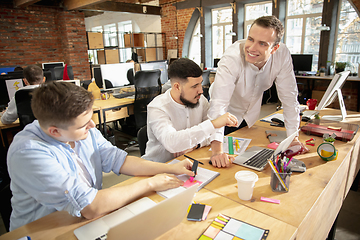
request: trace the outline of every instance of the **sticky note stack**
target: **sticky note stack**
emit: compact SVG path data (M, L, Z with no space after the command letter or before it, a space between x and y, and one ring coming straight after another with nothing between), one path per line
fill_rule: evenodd
M187 218L190 221L199 221L206 220L207 216L211 209L211 206L203 204L201 204L193 203L190 207Z

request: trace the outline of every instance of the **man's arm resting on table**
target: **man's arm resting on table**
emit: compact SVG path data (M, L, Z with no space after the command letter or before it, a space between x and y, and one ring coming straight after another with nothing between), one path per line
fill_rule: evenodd
M234 157L230 156L227 154L223 152L223 143L215 140L211 142L212 155L210 159L214 167L229 167L232 162L234 159Z
M132 175L155 175L155 176L141 180L135 183L129 185L104 189L98 191L93 201L82 210L81 213L85 218L90 219L100 216L117 209L140 197L146 193L153 191L160 191L181 186L184 183L172 174L187 174L192 177L194 173L190 171L192 164L188 159L175 164L167 164L148 161L132 156L128 156L120 170L121 173ZM164 174L166 173L173 173L171 174Z

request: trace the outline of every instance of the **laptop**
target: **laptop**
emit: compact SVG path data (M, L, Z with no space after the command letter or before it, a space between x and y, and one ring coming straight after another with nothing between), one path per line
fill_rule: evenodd
M119 239L119 235L123 239L154 239L179 224L184 218L186 216L189 205L191 205L193 197L197 190L198 186L197 183L189 188L170 198L164 200L157 204L149 198L145 197L98 219L83 226L73 231L75 235L79 240L88 240Z
M277 156L280 153L284 152L289 146L299 131L299 129L292 134L288 137L282 141L280 143L276 149L276 150L266 148L255 146L252 147L247 150L243 153L237 156L233 162L233 163L249 168L259 171L261 171L265 168L267 164L267 160L273 158L273 156Z

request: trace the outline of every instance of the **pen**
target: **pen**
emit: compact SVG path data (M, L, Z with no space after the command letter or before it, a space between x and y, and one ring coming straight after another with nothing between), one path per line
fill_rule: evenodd
M184 155L185 157L190 159L194 161L195 162L196 161L201 164L204 165L203 163L193 158L186 155Z

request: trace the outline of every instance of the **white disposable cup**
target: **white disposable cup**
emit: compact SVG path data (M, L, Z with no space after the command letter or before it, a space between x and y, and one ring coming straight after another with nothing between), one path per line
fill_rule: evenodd
M245 200L250 200L252 196L254 187L256 182L258 181L258 176L256 173L249 171L240 171L235 174L235 179L237 180L238 186L238 195L240 199Z

